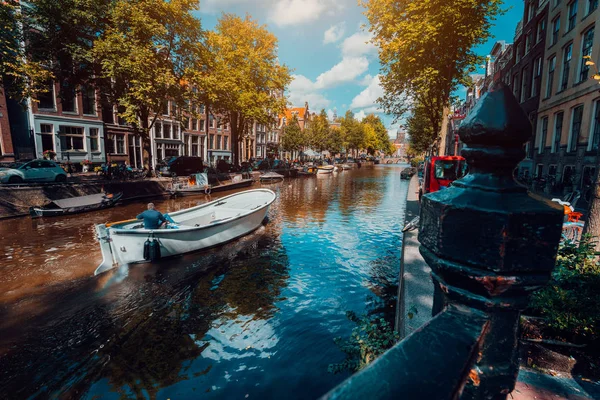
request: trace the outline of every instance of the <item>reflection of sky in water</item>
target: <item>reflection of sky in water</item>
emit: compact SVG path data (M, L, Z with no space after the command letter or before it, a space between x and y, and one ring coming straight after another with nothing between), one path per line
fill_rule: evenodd
M387 169L375 179L368 176L356 179L351 189L340 185L320 186L324 181L309 182L304 188L313 202L320 198L327 203L323 211L309 210L306 218L281 220L280 241L288 260L289 277L281 295L284 299L274 304L279 310L268 321L255 320L254 316L238 316L233 320L221 318L213 322L212 327L198 343L210 343L201 355L204 360L197 368L206 368L207 361L212 361L210 372L196 383L211 390L202 397L221 398L280 398L293 399L316 398L341 381L346 375L332 375L327 372L328 364L342 360L345 356L333 343L333 337L348 335L354 326L345 316L349 309L364 314L367 310L367 297L374 294L371 290L372 274L378 273L373 264L394 262L392 269L396 275L399 269L400 243L406 185L398 177L399 168ZM176 390L172 388L161 391L161 395L175 395ZM312 184L328 193L320 197ZM294 200L302 207L302 201L295 192ZM286 201L286 188L282 188L282 202ZM346 205L339 201L345 197ZM191 382L182 382L183 387Z
M280 196L270 209L269 223L253 234L214 250L159 263L120 269L97 279L86 278L86 285L76 284L70 303L42 303L54 311L54 331L44 332L22 348L30 353L20 351L17 359L22 370L6 360L0 367L11 366L22 379L33 379L38 387L52 387L51 391L65 395L71 386L80 385L77 397L111 399L136 398L135 385L148 397L152 394L159 399L231 398L288 399L318 398L347 376L327 373L328 364L343 360L344 355L332 340L337 336L348 336L354 325L345 316L351 310L360 314L381 309L382 285L393 284L399 270L401 238L407 182L399 179L400 167L380 166L332 175L297 179L270 186ZM0 250L10 260L0 267L18 266L29 275L39 275L41 271L51 270L54 276L64 273L67 281L77 269L83 277L97 265L97 244L89 241L90 223L122 219L138 211L139 205L133 204L94 214L47 223L16 223L11 227L0 228L0 234L9 239ZM39 242L20 244L9 232L38 232L36 228L49 231ZM71 369L72 365L86 359L100 343L105 343L102 362L91 361L80 368ZM173 210L199 201L185 198L158 203L161 210ZM35 253L31 263L40 267L36 270L25 270L24 256ZM21 276L13 271L3 281L17 281ZM5 283L5 288L11 290L18 285ZM41 275L45 285L49 275ZM49 287L62 290L59 285Z

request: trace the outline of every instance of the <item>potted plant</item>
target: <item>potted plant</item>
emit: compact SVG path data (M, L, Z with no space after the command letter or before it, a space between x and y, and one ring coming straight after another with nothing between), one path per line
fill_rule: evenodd
M89 160L86 159L81 162L82 168L82 172L86 173L87 172L89 171L89 168L92 163L90 160Z
M49 160L54 160L54 159L56 156L56 152L55 152L52 150L45 150L43 153L43 158Z

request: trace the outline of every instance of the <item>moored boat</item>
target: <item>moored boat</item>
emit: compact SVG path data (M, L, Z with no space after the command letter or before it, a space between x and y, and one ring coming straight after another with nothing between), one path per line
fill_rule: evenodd
M332 165L321 165L323 166L318 166L317 174L329 174L333 172L334 168L334 166Z
M257 229L265 218L269 207L276 198L275 192L265 189L256 189L233 194L208 203L168 214L168 220L172 221L166 228L152 230L144 228L141 220L130 220L109 224L100 224L95 226L103 257L103 261L95 271L96 275L121 265L150 261L154 259L174 256L214 247L243 236ZM148 254L149 244L155 247L154 257Z
M284 176L275 172L269 172L262 174L259 178L261 182L273 181L277 181L285 179L284 178Z
M104 209L114 206L122 197L122 193L111 194L102 193L55 200L48 204L42 207L30 207L30 214L33 218L40 217L47 217L58 216L88 212Z
M343 170L350 170L353 168L350 165L346 164L342 164L341 166Z

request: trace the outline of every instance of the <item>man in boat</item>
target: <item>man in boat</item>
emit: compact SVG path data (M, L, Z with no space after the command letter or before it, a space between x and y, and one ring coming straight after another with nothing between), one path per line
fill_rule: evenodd
M158 229L163 227L167 224L167 220L160 211L155 210L155 207L153 203L148 203L147 210L138 215L135 219L143 220L145 229Z

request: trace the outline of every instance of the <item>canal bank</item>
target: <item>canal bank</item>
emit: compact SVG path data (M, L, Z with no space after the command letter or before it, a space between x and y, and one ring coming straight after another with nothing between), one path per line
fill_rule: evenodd
M600 384L574 373L577 361L568 355L562 354L556 349L545 347L540 344L522 341L520 351L521 367L515 389L511 394L511 399L518 400L542 399L555 400L563 399L584 400L600 399ZM419 252L418 229L404 233L396 321L396 329L402 338L408 336L428 322L432 317L434 287L431 276L431 270ZM406 223L419 214L418 185L418 177L413 175L408 190L405 219Z
M0 186L0 219L19 217L29 215L29 208L43 206L54 200L100 193L123 193L122 201L134 200L161 196L165 195L165 187L170 180L157 180L153 179L138 181L99 181L82 183L21 186Z

